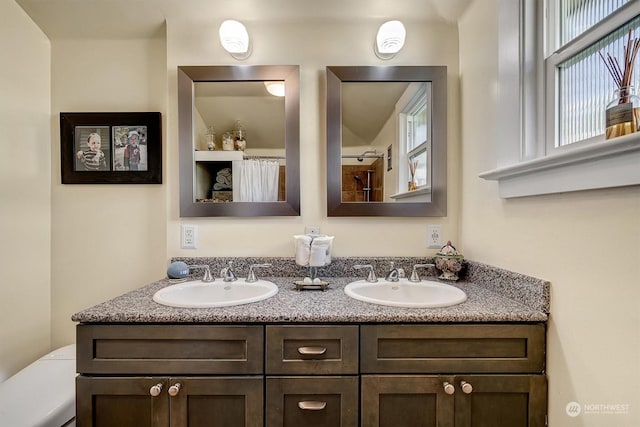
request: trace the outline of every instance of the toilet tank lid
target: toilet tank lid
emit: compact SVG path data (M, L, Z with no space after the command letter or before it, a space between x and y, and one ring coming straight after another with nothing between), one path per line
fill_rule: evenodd
M76 360L76 344L69 344L71 345L64 346L52 351L49 353L41 357L39 360L56 360L54 359L63 360Z

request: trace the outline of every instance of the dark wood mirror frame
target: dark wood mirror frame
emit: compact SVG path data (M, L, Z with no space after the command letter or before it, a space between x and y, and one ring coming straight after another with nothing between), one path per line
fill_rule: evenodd
M179 145L180 191L180 217L237 216L243 217L256 216L300 216L299 140L299 66L178 66ZM285 202L247 202L203 203L194 201L194 177L195 173L193 121L194 99L194 82L202 82L213 81L218 82L273 81L285 81L285 125L286 189Z
M327 216L380 216L413 217L447 216L447 190L446 186L447 166L447 66L331 66L326 68L327 122ZM432 179L431 202L342 202L342 109L341 86L343 82L431 82L433 110L432 123Z

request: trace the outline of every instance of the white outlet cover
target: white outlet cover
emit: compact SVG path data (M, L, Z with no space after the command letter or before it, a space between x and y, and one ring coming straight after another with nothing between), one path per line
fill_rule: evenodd
M429 224L427 228L427 248L434 249L439 249L443 246L442 241L442 224Z
M197 248L197 225L184 225L184 223L181 227L181 248L186 249L193 249Z
M305 234L320 234L320 227L318 226L305 226Z

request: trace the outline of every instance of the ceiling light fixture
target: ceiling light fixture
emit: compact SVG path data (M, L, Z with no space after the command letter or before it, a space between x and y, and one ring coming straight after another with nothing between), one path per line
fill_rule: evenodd
M220 25L219 32L220 42L225 50L230 53L232 57L239 60L243 60L249 57L251 53L251 46L248 33L245 27L241 22L234 20L226 20Z
M405 42L406 32L403 22L396 20L386 22L381 25L378 31L374 48L375 54L381 59L387 60L393 58L402 48Z
M272 95L279 97L284 97L285 95L285 86L284 81L265 81L264 84L266 88L267 91Z

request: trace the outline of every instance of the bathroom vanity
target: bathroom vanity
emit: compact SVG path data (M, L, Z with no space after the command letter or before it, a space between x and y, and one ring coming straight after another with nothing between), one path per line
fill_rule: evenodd
M471 263L466 280L457 284L469 297L463 304L444 308L410 309L374 305L348 298L342 290L353 278L330 278L331 285L327 291L296 291L291 277L269 277L280 289L272 298L252 304L210 309L190 309L166 307L152 302L152 294L170 283L165 279L73 315L77 325L77 426L190 426L209 425L232 426L442 426L543 427L546 419L545 333L548 308L548 283Z

